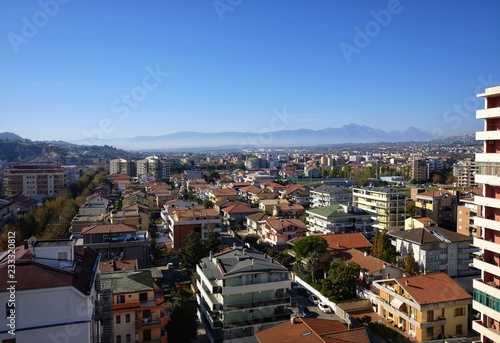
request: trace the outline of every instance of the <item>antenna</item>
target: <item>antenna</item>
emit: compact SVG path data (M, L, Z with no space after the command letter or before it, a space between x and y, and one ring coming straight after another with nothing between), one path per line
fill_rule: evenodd
M31 246L33 246L36 242L36 238L35 236L31 236L28 240L28 244Z

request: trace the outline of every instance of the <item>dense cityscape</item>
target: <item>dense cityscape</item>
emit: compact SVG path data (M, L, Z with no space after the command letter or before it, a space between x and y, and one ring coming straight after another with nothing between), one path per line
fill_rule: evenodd
M428 141L333 144L328 146L251 148L210 151L127 151L108 146L86 146L59 141L47 142L33 141L7 132L0 134L2 195L1 208L2 283L16 292L5 292L7 330L2 337L16 333L16 339L23 342L41 334L53 341L90 342L282 342L314 333L320 343L339 336L348 341L426 341L459 337L477 340L481 332L471 324L481 317L481 307L473 306L473 279L492 283L481 270L489 248L476 243L489 231L480 224L489 203L483 197L476 156L484 156L484 146L470 134ZM42 316L22 311L27 302L34 302L51 316ZM54 330L70 325L72 330Z

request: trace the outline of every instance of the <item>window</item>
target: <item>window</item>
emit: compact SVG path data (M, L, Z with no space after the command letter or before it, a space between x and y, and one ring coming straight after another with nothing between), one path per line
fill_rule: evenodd
M131 341L131 335L130 334L126 334L126 343L130 343Z
M139 293L139 300L142 302L144 302L148 300L148 298L147 293Z
M459 308L456 308L455 311L455 317L459 316L463 316L465 313L465 312L463 307Z
M433 337L434 331L433 329L435 328L431 327L428 327L426 331L427 335L427 339L432 339Z
M118 315L116 317L116 324L120 324L121 322L121 317L122 316Z
M456 324L456 335L461 335L462 333L462 324L458 324L457 326Z
M130 322L130 314L126 314L126 321L125 319L126 323L128 323Z
M143 318L147 318L151 317L151 311L149 310L143 310Z
M125 303L125 296L123 295L117 295L117 303L120 304Z
M116 338L116 343L121 343L121 335L117 335Z

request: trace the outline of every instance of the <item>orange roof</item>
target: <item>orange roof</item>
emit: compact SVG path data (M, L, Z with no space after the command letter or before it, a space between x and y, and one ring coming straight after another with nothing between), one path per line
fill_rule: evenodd
M297 219L279 219L275 217L268 217L270 218L266 219L266 223L272 228L278 230L292 225L296 227L305 229L307 227L306 226L301 220Z
M375 272L379 271L384 268L385 262L381 260L369 255L365 256L364 252L362 252L356 249L349 249L342 252L341 256L347 261L352 261L357 263L361 268L361 270L369 274L375 273Z
M294 318L293 322L289 321L283 323L256 333L258 343L341 343L369 343L368 336L364 327L349 330L346 325L336 320L305 318Z
M221 209L223 212L230 213L255 213L260 211L259 209L253 208L246 205L237 204L233 204L233 205L226 207L225 207Z
M451 278L446 273L441 272L430 274L399 278L395 279L398 284L420 305L454 301L469 299L473 298Z
M131 232L135 232L138 230L137 229L131 226L123 224L96 224L98 225L89 226L82 229L81 233L84 234L97 234L104 233L102 234L110 233Z
M138 269L138 263L137 259L129 259L127 260L114 260L100 261L99 268L100 272L108 272L126 270L134 270Z
M328 245L328 250L339 250L356 249L369 248L373 245L360 233L344 233L342 234L332 234L328 235L324 234L316 235L323 238L327 241Z
M220 189L213 189L211 192L214 196L218 197L223 196L237 196L238 194L235 188L222 188Z

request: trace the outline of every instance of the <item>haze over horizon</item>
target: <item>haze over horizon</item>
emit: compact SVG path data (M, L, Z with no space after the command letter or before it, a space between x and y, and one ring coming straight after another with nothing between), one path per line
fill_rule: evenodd
M303 1L214 1L191 3L179 0L149 2L148 6L132 1L68 1L56 0L24 1L7 0L0 3L0 85L1 131L9 131L33 140L60 140L71 141L100 138L111 139L142 136L156 136L183 131L206 132L263 132L284 130L337 128L353 123L387 131L402 130L412 126L432 133L436 136L477 131L483 126L475 117L475 110L484 106L475 95L489 86L500 84L500 51L496 17L500 9L500 3L493 0L457 4L450 0L436 2L408 1L358 2L320 1L310 3Z

